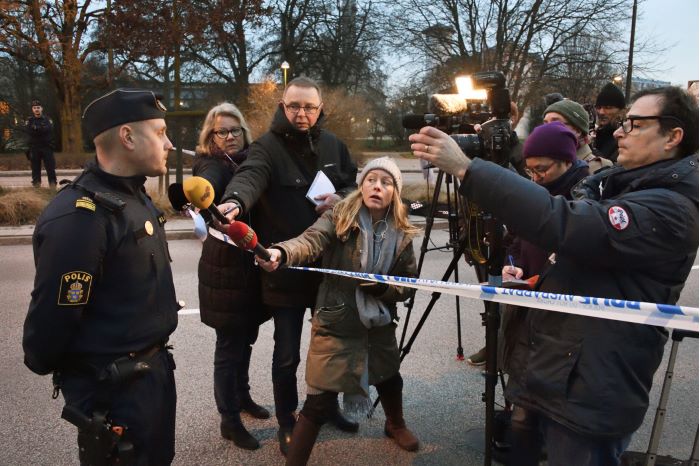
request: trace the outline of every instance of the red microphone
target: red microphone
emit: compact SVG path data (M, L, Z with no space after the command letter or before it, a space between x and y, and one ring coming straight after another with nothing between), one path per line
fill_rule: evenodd
M227 234L240 248L252 251L258 256L266 261L270 261L271 256L266 249L259 244L256 233L246 224L239 221L235 221L228 226Z

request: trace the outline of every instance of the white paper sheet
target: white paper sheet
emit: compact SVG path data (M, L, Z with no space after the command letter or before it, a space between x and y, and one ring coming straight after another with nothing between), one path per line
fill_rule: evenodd
M314 205L318 205L322 202L313 198L317 196L322 194L335 193L336 189L333 184L327 176L323 171L318 171L306 195L307 199L309 199Z

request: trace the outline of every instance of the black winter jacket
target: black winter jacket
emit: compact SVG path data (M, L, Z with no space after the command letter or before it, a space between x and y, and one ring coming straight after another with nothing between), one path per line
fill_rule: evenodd
M254 265L254 256L249 252L230 245L210 235L204 242L198 268L200 315L201 321L207 325L221 330L248 329L258 325L268 319L261 309L259 269ZM214 204L219 204L223 192L234 175L235 166L227 159L212 155L204 156L198 155L193 165L193 176L205 177L212 185L215 193ZM249 217L242 217L241 220L249 223Z
M27 119L25 124L28 136L29 136L29 145L30 149L52 149L53 145L53 128L52 121L46 116L43 115L39 117L31 116Z
M338 194L344 196L356 188L357 169L346 146L337 137L321 128L324 116L320 116L318 122L307 132L298 131L288 121L282 108L278 108L269 131L251 145L250 154L228 186L223 197L224 202L233 199L240 203L244 214L251 213L252 228L256 231L260 243L265 247L297 236L318 219L314 204L306 198L306 194L318 171L322 170L332 182ZM313 307L321 277L307 272L283 270L272 273L261 272L263 303L275 306L296 306Z
M557 261L541 278L537 289L544 291L671 304L676 303L693 264L698 246L698 156L694 155L680 159L666 160L635 169L617 171L607 178L600 200L567 201L562 197L551 197L545 189L491 163L475 158L460 188L462 193L518 231L523 238L557 254ZM539 412L581 434L619 437L633 432L641 425L649 402L648 397L654 374L661 361L667 334L664 328L530 309L512 354L511 372L506 395L514 403Z
M613 162L616 162L618 155L618 145L617 140L613 134L616 131L617 127L609 124L596 129L595 138L592 145L593 153L597 156L608 159Z
M74 185L62 189L45 209L38 220L33 239L36 276L32 298L24 325L23 345L26 366L41 375L60 368L71 361L102 355L126 355L166 341L177 325L179 304L176 299L164 227L165 219L144 191L144 176L120 177L105 172L92 162L76 181L83 189ZM109 193L125 203L124 208L111 211L93 198L95 193Z

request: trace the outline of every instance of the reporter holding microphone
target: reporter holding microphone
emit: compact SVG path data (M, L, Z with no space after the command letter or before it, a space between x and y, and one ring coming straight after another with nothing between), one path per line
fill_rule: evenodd
M397 315L396 303L407 300L412 293L410 289L383 283L364 282L334 275L324 275L317 297L306 367L307 397L295 427L286 465L299 466L307 463L321 426L332 418L338 393L344 392L345 410L353 412L360 418L365 417L370 408L369 385L376 386L386 417L385 432L403 450L414 451L419 448L419 441L407 427L403 414L402 392L403 380L399 372L400 358L395 334ZM360 174L360 187L324 214L298 237L270 246L270 262L258 257L259 265L269 271L275 270L281 265L304 265L321 259L324 268L410 277L416 277L416 263L412 240L419 230L409 223L406 210L400 198L402 182L400 169L388 156L369 161Z
M320 86L310 78L298 77L289 82L279 103L269 130L251 145L250 154L228 186L219 209L223 212L234 206L228 215L229 221L238 218L240 212L253 215L251 226L258 236L261 244L267 245L294 237L314 223L323 212L331 209L336 202L356 188L357 169L346 145L333 134L323 129L324 115ZM286 456L295 422L298 397L296 372L300 361L300 343L306 308L313 308L320 279L320 275L296 271L286 270L275 274L261 273L262 300L274 319L274 346L272 366L272 376L276 416L279 426L277 434L281 453ZM323 193L316 197L317 205L305 197L319 171L323 172L333 184L335 192ZM343 431L356 432L359 425L347 419L336 409L332 423Z
M221 416L220 430L222 437L233 441L236 446L251 450L259 448L260 444L245 428L241 419L241 412L245 412L256 418L264 419L270 417L269 411L255 402L251 397L248 374L253 344L257 341L259 325L269 318L262 305L260 298L259 270L254 266L252 254L223 242L211 235L204 241L198 269L200 312L202 322L216 330L216 342L214 360L214 395L217 409ZM252 141L251 133L240 110L232 104L225 102L210 109L203 123L192 174L204 178L211 183L214 193L213 205L219 203L221 195L241 164L245 161ZM202 215L212 215L206 211L202 211Z

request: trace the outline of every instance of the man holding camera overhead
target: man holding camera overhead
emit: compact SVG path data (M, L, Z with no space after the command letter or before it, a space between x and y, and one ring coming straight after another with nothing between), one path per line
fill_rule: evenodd
M461 193L514 229L523 238L556 254L556 263L541 275L536 290L591 296L671 304L676 303L693 264L698 246L698 107L688 94L676 87L643 90L635 96L626 117L614 134L619 146L619 166L588 178L578 200L570 201L561 196L552 196L544 189L495 164L476 158L471 161L448 135L428 126L409 138L415 155L462 179ZM534 309L529 309L512 354L511 370L505 397L514 403L512 465L538 465L540 434L548 446L548 464L572 466L615 465L644 419L654 374L661 361L668 334L664 328Z

